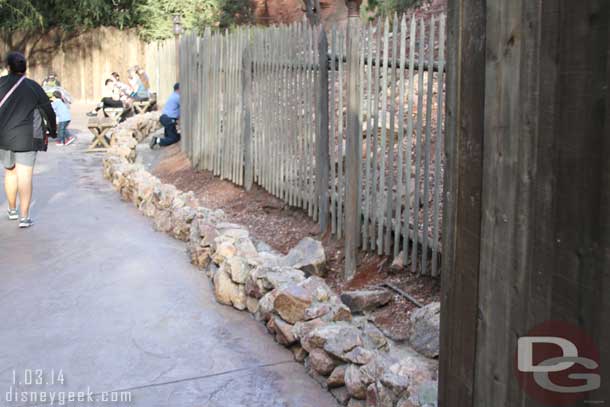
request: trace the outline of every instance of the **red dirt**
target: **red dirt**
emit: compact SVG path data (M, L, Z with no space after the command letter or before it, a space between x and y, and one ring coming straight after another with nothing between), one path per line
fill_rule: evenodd
M213 209L222 209L227 216L228 221L246 226L254 237L263 241L282 253L286 253L304 237L313 236L321 239L327 256L328 275L325 281L340 294L342 291L375 287L385 283L390 283L408 293L424 304L439 300L439 281L435 279L411 274L408 268L395 272L391 272L388 258L368 253L361 253L357 275L349 283L343 280L344 257L343 252L343 241L335 239L328 234L320 237L317 225L304 211L290 207L258 186L254 186L249 193L240 187L214 176L209 171L195 171L190 166L190 162L176 145L161 150L161 161L152 172L164 182L170 183L182 190L195 192L203 206ZM391 337L398 340L405 339L408 326L408 316L417 306L396 292L392 303L376 311L371 315L375 323Z

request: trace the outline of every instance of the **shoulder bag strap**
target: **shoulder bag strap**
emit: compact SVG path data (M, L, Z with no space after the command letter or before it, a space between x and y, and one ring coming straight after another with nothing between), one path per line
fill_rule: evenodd
M3 106L8 99L14 92L22 82L26 79L25 75L23 75L17 82L9 91L0 102L0 108Z

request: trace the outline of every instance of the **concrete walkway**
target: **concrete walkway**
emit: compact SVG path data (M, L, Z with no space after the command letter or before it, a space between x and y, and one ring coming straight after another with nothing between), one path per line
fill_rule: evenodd
M35 200L32 211L35 225L31 230L18 230L16 224L5 219L6 198L0 194L0 405L5 406L44 405L49 403L31 402L34 397L68 396L69 391L120 392L109 395L115 398L131 397L131 402L70 403L71 406L108 405L115 406L168 407L309 406L314 407L337 406L332 397L308 376L301 365L294 362L291 353L275 343L263 326L244 313L216 304L206 277L188 263L184 244L154 231L149 221L130 204L123 202L102 175L100 156L83 153L91 138L85 131L81 131L81 139L71 147L51 147L48 153L40 155L35 177ZM28 392L27 402L11 402L8 391ZM80 114L74 127L84 129L85 118Z

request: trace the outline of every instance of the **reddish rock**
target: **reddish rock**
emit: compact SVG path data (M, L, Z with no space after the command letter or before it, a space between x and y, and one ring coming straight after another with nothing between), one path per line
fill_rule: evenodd
M336 363L334 359L329 356L326 352L320 349L313 349L309 354L309 365L318 373L324 376L330 375L336 367Z
M345 372L347 368L347 365L340 365L335 368L331 373L328 378L327 383L328 387L331 388L340 387L345 385Z

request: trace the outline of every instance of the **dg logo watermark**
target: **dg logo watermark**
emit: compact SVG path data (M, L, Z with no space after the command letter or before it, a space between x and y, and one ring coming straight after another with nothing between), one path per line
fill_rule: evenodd
M585 400L591 403L603 403L605 400L594 400L588 399L588 394L600 388L602 381L599 364L600 360L599 350L591 338L580 328L572 324L561 321L549 321L538 326L532 330L525 336L518 339L518 347L516 357L515 369L517 378L523 390L531 397L544 405L553 406L568 406L580 401Z

